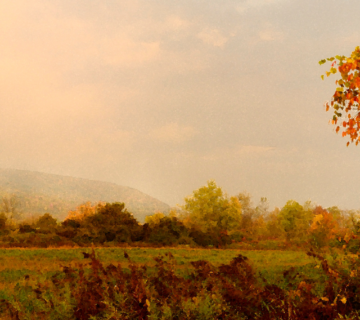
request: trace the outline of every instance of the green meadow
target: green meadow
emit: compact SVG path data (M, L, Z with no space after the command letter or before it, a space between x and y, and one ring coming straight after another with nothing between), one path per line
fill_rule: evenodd
M125 250L133 263L148 266L149 273L155 264L154 257L170 252L176 261L176 270L178 274L186 277L187 272L192 269L191 261L205 260L216 266L229 263L233 258L240 254L247 257L251 265L263 281L270 284L285 285L287 280L283 276L283 272L292 268L292 274L299 273L295 278L295 284L305 278L315 280L320 287L324 276L317 260L311 257L307 256L305 252L299 251L261 250L238 250L171 248L95 248L96 255L105 266L111 264L120 264L126 269L129 262L124 256ZM0 249L0 289L3 293L10 292L17 283L25 283L25 276L28 275L33 282L45 280L65 266L76 268L81 264L86 264L88 260L84 259L83 252L90 253L92 249L88 248L76 248L72 249Z

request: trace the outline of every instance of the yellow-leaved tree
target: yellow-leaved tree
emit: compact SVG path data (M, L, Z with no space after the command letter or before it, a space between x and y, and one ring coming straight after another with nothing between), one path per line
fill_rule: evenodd
M208 181L206 186L200 188L194 191L192 196L185 198L185 204L181 207L186 212L183 220L187 227L193 227L198 228L203 232L207 232L211 230L230 231L239 228L241 221L241 205L237 197L228 197L223 192L221 188L217 186L214 180Z
M161 219L165 217L165 215L164 214L160 212L157 212L152 215L149 215L145 217L145 223L146 223L151 227L153 227L160 224Z

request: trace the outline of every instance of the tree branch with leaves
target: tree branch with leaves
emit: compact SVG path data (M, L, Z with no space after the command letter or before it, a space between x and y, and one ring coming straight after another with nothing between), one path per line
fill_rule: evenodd
M360 140L360 107L359 103L360 75L360 48L356 47L349 57L339 55L319 61L320 66L328 61L331 62L331 66L330 70L326 72L326 77L339 72L342 78L335 81L337 87L333 95L330 103L326 103L326 112L331 108L333 112L332 124L336 126L336 132L339 132L342 126L342 137L348 137L350 141L347 142L347 147L352 141L357 145ZM324 75L321 75L322 79L324 79Z

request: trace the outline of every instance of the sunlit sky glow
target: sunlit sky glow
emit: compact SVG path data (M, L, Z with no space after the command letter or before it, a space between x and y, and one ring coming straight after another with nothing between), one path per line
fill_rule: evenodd
M183 198L212 178L231 195L247 190L257 199L265 195L273 206L283 206L289 198L302 202L310 199L323 206L338 205L343 208L360 208L360 147L346 147L346 141L328 124L331 114L324 111L323 103L330 98L335 88L333 76L322 81L320 77L330 65L318 66L318 60L338 54L349 55L360 42L359 21L352 13L360 11L360 2L356 0L225 0L219 1L117 0L1 0L0 5L0 167L31 170L113 182L138 189L172 205L183 202Z

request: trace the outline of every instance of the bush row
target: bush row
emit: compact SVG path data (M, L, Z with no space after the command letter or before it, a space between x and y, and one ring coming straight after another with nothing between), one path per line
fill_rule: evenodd
M0 247L36 247L63 246L86 246L97 245L112 246L128 244L133 245L140 244L154 246L170 246L179 245L202 246L211 246L220 247L231 243L232 239L225 231L218 228L214 228L205 232L195 228L188 229L177 217L171 217L165 216L156 225L146 223L142 225L126 210L123 203L107 203L93 214L79 218L70 218L59 224L51 215L47 213L42 216L35 222L9 226L5 223L0 226Z

